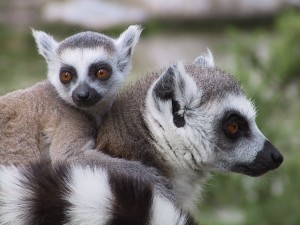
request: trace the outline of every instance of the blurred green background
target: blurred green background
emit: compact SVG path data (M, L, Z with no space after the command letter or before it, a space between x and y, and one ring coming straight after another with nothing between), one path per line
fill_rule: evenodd
M251 178L237 174L217 174L206 185L199 207L199 220L202 225L233 225L237 224L250 225L256 224L265 225L296 225L300 223L300 121L300 11L293 7L287 7L271 16L251 17L246 19L232 18L227 19L203 18L174 18L154 17L142 22L145 29L134 54L133 71L127 83L134 81L148 72L165 65L176 60L192 60L209 47L215 55L217 65L236 75L244 87L247 93L256 104L258 111L257 121L262 131L281 151L286 159L280 168L260 178ZM61 22L50 22L35 16L26 22L22 23L21 18L15 21L0 14L0 95L20 88L24 88L46 78L46 63L38 54L30 31L30 27L43 30L55 36L58 40L80 31L87 30L97 30L116 37L128 25L122 24L97 29L82 25L72 25ZM14 4L2 2L0 6L0 12L8 14L14 10Z

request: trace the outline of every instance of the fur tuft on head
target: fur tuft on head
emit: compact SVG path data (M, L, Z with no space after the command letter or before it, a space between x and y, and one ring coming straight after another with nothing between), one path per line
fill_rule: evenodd
M47 62L49 62L53 61L56 57L56 51L58 44L51 35L48 35L47 33L40 31L34 30L32 27L32 33L34 37L40 54L45 58Z
M195 59L194 64L197 65L205 67L211 67L211 68L215 67L214 57L213 56L209 48L207 48L207 53L205 54L200 55L200 56Z

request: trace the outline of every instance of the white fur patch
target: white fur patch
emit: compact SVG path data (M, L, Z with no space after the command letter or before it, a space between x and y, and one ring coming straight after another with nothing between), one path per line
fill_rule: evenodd
M103 48L104 47L98 47L94 49L88 48L80 48L64 49L61 54L60 57L60 61L62 64L70 65L74 66L77 72L78 77L79 81L85 81L87 78L88 67L93 63L100 61L104 61L108 59L110 57L109 56Z
M92 169L88 167L86 168L73 166L72 171L71 180L68 184L71 191L70 195L66 197L66 200L72 204L69 209L68 214L72 220L67 224L78 225L88 225L93 224L102 225L106 224L109 219L111 215L112 199L112 195L108 181L108 175L106 171L97 167Z
M152 213L151 220L150 224L153 225L184 225L186 222L186 217L177 209L175 207L172 203L163 197L158 195L155 195L153 202L152 209Z
M160 152L161 151L165 158L171 163L176 165L180 165L184 168L195 168L195 164L190 153L186 151L186 147L182 141L180 134L180 130L184 132L184 128L180 128L176 127L173 121L172 106L172 102L156 99L152 96L153 89L159 80L159 78L152 86L148 92L146 100L146 119L152 134L156 140L155 144ZM182 106L188 106L192 107L200 101L201 97L201 93L198 89L195 82L192 77L187 74L182 63L178 63L173 69L175 77L174 78L174 93L176 100ZM178 113L183 115L186 109L184 108L179 109Z
M172 181L174 185L174 191L179 200L184 208L193 212L196 211L196 201L200 194L201 188L198 182L205 178L207 174L196 174L195 172L199 167L202 160L205 160L204 153L199 153L199 148L196 149L189 140L192 139L193 143L198 143L197 147L202 146L203 145L199 145L199 136L195 135L196 130L194 126L187 130L186 126L179 128L174 125L172 110L172 102L158 99L153 96L153 89L157 82L154 83L148 92L146 100L146 121L153 137L155 140L153 143L162 156L174 169L173 174L174 179ZM201 100L201 92L197 87L195 81L185 71L182 65L180 63L177 68L179 72L175 74L176 78L175 91L176 100L182 105L187 106L192 108L196 108ZM183 107L179 112L185 114L185 110ZM196 125L199 121L196 120L191 122ZM182 171L184 171L184 175L182 175ZM195 141L197 137L197 142Z
M21 182L26 180L25 179L17 168L12 166L4 167L6 166L0 166L0 224L22 225L26 224L27 219L26 215L30 214L29 209L29 204L28 206L29 201L25 201L33 194L28 191L29 190L24 188L24 183Z
M256 123L255 121L256 115L256 111L254 106L252 102L248 100L245 96L240 96L230 95L225 99L224 104L225 102L227 108L236 110L248 120L250 130L252 131L252 135L251 140L249 143L245 144L246 143L242 143L237 147L236 148L235 153L236 157L234 160L237 162L241 162L245 163L248 162L250 163L254 161L258 152L262 150L265 142L265 137L258 128Z
M233 109L239 112L244 116L250 121L254 121L256 116L256 112L255 107L252 102L248 100L245 96L241 95L228 95L223 101L222 99L223 107L226 107L230 109Z

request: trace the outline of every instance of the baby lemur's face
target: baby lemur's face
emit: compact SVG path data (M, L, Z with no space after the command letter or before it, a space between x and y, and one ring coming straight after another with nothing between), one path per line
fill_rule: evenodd
M94 32L85 32L79 33L67 38L58 44L51 36L39 31L33 31L40 53L44 56L48 64L48 79L56 89L61 98L70 104L79 108L90 108L99 105L103 102L107 103L112 102L128 74L130 67L131 56L132 50L138 40L141 30L140 26L130 26L118 39L114 39L102 34Z
M64 40L59 46L57 50L58 57L57 66L53 66L53 70L49 71L49 79L56 88L61 97L69 103L80 108L91 107L97 104L99 101L113 99L127 75L127 71L119 67L117 47L114 42L114 41L107 37L96 33L86 32L85 33L81 33Z

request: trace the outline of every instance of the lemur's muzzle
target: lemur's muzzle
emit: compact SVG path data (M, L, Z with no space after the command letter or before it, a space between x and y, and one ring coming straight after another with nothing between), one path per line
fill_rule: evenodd
M258 176L262 175L271 170L275 169L280 166L283 161L283 157L279 151L268 141L266 140L264 144L264 146L262 150L258 152L256 157L254 161L252 163L235 165L232 169L233 171L251 176Z
M79 107L89 107L93 106L102 99L102 97L97 91L86 84L81 84L73 91L72 96L73 102Z

